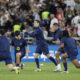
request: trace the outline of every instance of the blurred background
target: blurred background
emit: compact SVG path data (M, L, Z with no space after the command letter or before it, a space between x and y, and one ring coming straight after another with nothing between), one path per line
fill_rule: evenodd
M28 43L33 44L35 44L35 38L32 38L28 36L25 36L23 32L25 29L28 32L32 32L34 30L33 25L34 20L40 20L41 22L41 26L43 30L44 36L46 40L49 43L47 44L52 44L53 42L52 38L50 34L50 31L49 31L51 27L52 27L54 23L58 23L60 28L62 28L62 30L68 30L71 36L77 39L78 40L80 40L79 38L80 36L80 0L0 0L0 29L5 29L7 33L7 37L11 40L14 35L13 33L18 30L19 31L21 32L21 36L25 38L28 42Z

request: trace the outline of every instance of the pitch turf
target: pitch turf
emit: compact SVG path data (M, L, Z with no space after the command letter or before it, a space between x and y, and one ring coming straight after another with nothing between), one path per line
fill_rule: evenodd
M6 66L5 67L4 63L0 63L0 80L80 80L80 69L76 69L71 63L68 63L69 74L63 74L60 72L53 72L54 68L54 65L51 63L40 63L44 65L42 67L41 65L42 72L35 72L33 71L37 68L36 67L35 63L24 63L24 70L22 71L21 72L19 75L14 72L10 72Z

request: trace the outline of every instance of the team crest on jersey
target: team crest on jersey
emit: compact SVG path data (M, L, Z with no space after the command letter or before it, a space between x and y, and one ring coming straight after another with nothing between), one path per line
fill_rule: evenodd
M17 47L18 52L20 49L20 47Z

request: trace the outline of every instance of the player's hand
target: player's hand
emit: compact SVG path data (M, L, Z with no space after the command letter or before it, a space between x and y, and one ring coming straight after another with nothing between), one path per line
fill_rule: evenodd
M25 31L27 30L23 30L23 33L27 32Z
M28 52L26 55L26 58L28 58Z
M50 32L55 32L54 29L53 30L51 27Z
M80 45L79 43L79 47L80 49Z
M60 44L60 40L58 40L60 39L56 40L56 44Z

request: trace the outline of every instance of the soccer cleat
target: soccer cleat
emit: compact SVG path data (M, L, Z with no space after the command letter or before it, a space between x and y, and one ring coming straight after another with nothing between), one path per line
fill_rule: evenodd
M54 71L55 72L61 72L61 68L57 68L59 67L57 65Z
M21 65L21 70L25 69L24 68L24 65L22 63Z
M16 67L16 74L19 74L20 72L20 68L18 67Z
M55 69L54 72L61 72L61 69Z
M34 71L37 72L41 72L41 69L38 69L38 68Z
M69 71L64 71L61 73L69 73Z

